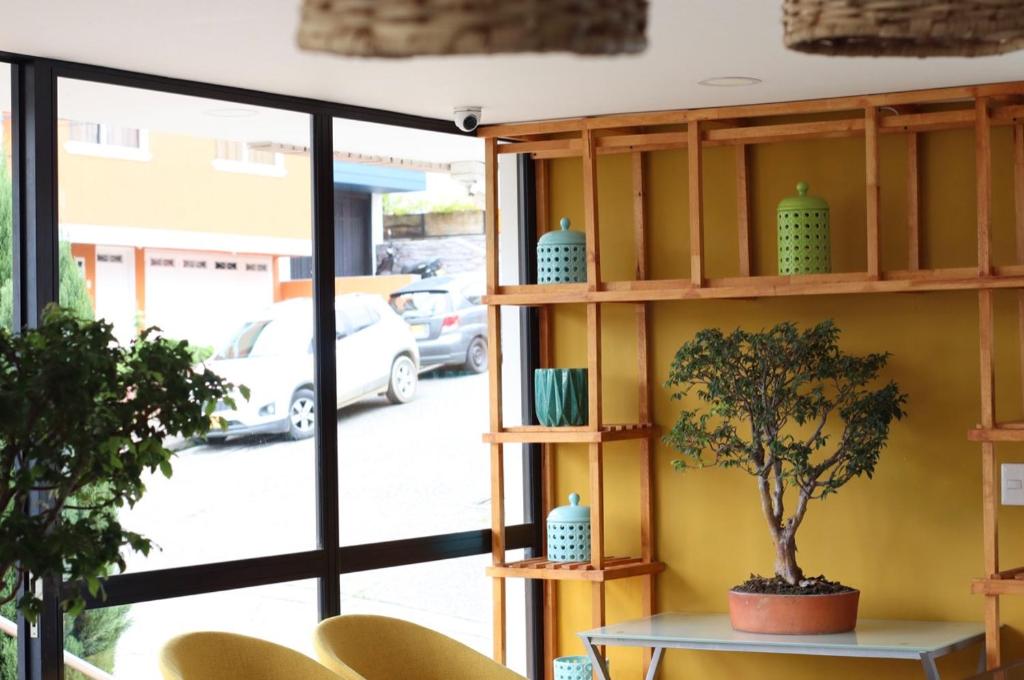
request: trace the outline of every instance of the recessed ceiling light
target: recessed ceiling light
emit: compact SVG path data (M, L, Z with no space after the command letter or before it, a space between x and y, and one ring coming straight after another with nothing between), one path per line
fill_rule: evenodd
M762 82L760 78L741 76L724 76L720 77L712 77L699 81L699 85L719 87L735 87L756 85Z
M224 118L251 118L260 114L257 110L249 108L221 108L217 109L206 110L204 113L210 116Z

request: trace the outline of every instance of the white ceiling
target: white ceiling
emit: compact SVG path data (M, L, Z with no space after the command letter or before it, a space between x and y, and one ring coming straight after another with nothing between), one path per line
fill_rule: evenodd
M363 60L299 52L294 43L300 0L7 0L0 3L0 50L72 60L139 71L445 118L455 105L482 104L486 123L608 113L785 100L1024 79L1024 52L988 58L886 59L816 57L786 51L781 44L780 0L651 0L649 49L641 56L607 58L543 55ZM761 77L763 84L744 88L713 88L696 85L698 80L723 74Z

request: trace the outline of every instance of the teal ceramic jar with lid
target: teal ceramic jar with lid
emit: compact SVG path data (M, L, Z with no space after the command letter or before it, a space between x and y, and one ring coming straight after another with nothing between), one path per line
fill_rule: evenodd
M591 538L590 511L589 507L580 505L580 495L572 492L568 498L570 504L554 508L547 517L547 559L556 562L585 562L591 560Z
M564 216L560 221L560 229L543 234L538 240L537 249L537 260L538 282L542 284L549 283L586 282L587 278L586 255L586 239L585 234L570 229L570 220Z
M829 204L821 198L807 194L809 185L801 180L796 186L798 195L785 198L777 205L778 275L787 275L817 273L827 273L831 271L830 225Z

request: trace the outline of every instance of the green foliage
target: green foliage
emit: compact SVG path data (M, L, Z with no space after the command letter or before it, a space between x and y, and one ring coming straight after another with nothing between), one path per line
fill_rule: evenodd
M735 467L757 477L767 520L777 545L792 540L809 500L825 498L856 476L872 476L894 420L901 419L907 398L893 381L877 389L869 389L887 363L889 354L847 355L839 348L839 330L829 320L801 332L793 323L781 323L767 331L749 332L737 329L727 336L717 329L704 329L677 351L666 384L676 401L693 394L705 405L703 409L684 409L664 441L685 456L672 462L676 470L706 466ZM791 487L799 497L795 512L787 519L784 515L784 494ZM843 422L842 434L834 442L825 427L833 415Z
M217 352L213 346L205 345L195 345L188 342L187 348L192 358L193 365L202 363L209 359ZM177 344L182 341L166 338L162 338L163 341L173 344Z
M6 161L0 158L0 329L11 327L13 316L13 277L12 230L13 226L12 203L12 187Z
M134 505L146 490L141 476L158 469L169 478L173 453L162 443L170 436L204 436L211 427L210 417L217 400L230 401L231 385L207 369L195 370L187 343L156 341L148 328L129 346L121 346L113 336L111 324L100 321L82 321L66 308L50 307L40 327L15 335L0 329L0 576L15 572L21 577L55 575L79 582L94 596L103 594L101 581L115 564L123 571L122 546L149 553L150 539L121 527L115 508ZM20 513L32 491L48 491L50 502L38 515ZM39 603L27 593L16 601L19 609L31 618L37 614ZM83 604L81 597L72 596L64 603L71 615L79 613ZM11 587L0 594L0 603L18 597Z
M397 193L395 194L382 194L382 208L384 214L400 216L416 214L437 213L450 213L468 211L477 211L481 209L477 202L468 198L425 198Z
M110 673L114 670L113 660L117 642L121 634L129 627L128 606L116 606L106 608L86 610L76 616L64 615L64 648L71 653ZM14 680L17 676L17 640L3 635L0 639L0 680ZM13 600L0 605L0 616L13 621L17 615L16 606ZM88 680L84 675L71 669L65 669L65 680Z
M12 187L6 163L0 160L0 328L10 330L12 325L13 311L12 199ZM59 246L59 295L61 305L71 310L81 319L94 319L94 313L86 282L80 271L72 254L70 244L62 241Z

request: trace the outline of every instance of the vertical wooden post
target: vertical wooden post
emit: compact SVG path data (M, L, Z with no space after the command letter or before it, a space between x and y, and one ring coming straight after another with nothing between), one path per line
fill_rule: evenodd
M1017 123L1013 127L1013 186L1015 217L1015 228L1016 262L1024 265L1024 124ZM1022 395L1022 408L1024 408L1024 290L1017 290L1018 342L1020 366L1020 387Z
M603 569L604 562L603 487L603 445L599 443L591 443L589 447L589 473L591 525L591 563L594 569Z
M647 266L647 249L645 229L646 219L646 208L645 197L646 189L644 179L644 158L642 152L632 152L631 157L633 208L635 260L635 280L643 280L648 277Z
M497 199L498 190L497 175L497 140L489 138L485 142L485 198L486 286L489 294L495 294L498 285L499 257ZM500 308L495 305L488 305L489 423L491 432L498 432L502 427L502 409ZM503 466L503 445L496 443L490 445L491 469L491 496L492 564L499 564L505 561L504 475ZM493 600L493 655L496 661L504 664L506 657L506 593L504 578L494 577L492 582Z
M644 424L652 422L650 380L648 307L646 303L637 303L636 309L637 375L638 422ZM640 441L640 492L641 556L644 561L650 562L654 559L653 536L653 510L652 473L653 441L648 437ZM638 281L648 277L646 218L644 201L645 189L645 179L642 153L634 152L633 157L634 239L636 244L635 267ZM647 617L654 613L655 577L652 573L643 577L642 596L642 614ZM651 659L651 649L644 648L642 674L646 678Z
M488 137L485 141L485 210L486 286L487 294L495 294L499 281L498 207L498 186L497 175L498 171L497 148L497 139Z
M603 627L606 622L606 591L604 582L593 582L591 586L592 607L592 620L591 625L595 628ZM599 655L605 655L605 646L599 646L597 649ZM592 680L598 680L597 670L595 667L592 674Z
M551 229L550 213L548 161L543 159L534 160L536 203L536 223L538 226L538 236L543 232Z
M919 170L918 166L919 160L918 137L917 133L909 132L906 139L906 164L907 224L908 268L913 271L920 269L920 243Z
M980 97L975 101L975 149L977 208L977 228L978 268L980 276L989 276L992 272L991 249L991 125L988 98Z
M751 276L751 251L749 229L750 231L749 181L748 176L749 154L747 145L740 144L735 147L736 182L739 265L739 276Z
M691 119L687 124L688 176L689 200L690 267L690 275L691 283L697 287L703 286L705 277L703 251L703 233L702 156L700 122Z
M871 278L878 278L880 274L880 240L879 207L880 193L879 178L878 137L878 124L877 107L870 106L865 109L865 146L866 182L867 272Z
M583 189L586 243L587 269L587 286L589 290L598 290L600 286L600 245L598 228L599 220L597 185L597 156L593 131L587 130L583 134L583 154L582 158L583 172Z
M998 483L995 444L986 441L982 446L983 537L985 570L987 579L995 577L999 570L998 545ZM995 423L995 386L993 364L994 335L993 303L991 290L979 290L979 325L981 425L990 429ZM987 594L985 606L986 648L986 661L989 668L997 667L1001 660L998 595Z

